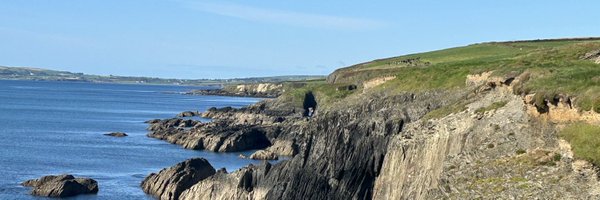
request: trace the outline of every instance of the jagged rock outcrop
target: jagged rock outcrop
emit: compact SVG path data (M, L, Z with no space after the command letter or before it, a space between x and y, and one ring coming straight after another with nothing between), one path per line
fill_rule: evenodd
M294 108L274 109L267 109L267 107L275 107L273 105L275 101L266 100L251 106L238 109L230 107L217 108L213 107L209 109L200 116L219 121L226 121L232 124L242 124L247 125L251 124L258 125L271 125L284 122L288 119L292 119L292 120L301 118L301 109L296 112Z
M143 191L156 197L162 200L177 200L183 191L188 189L197 183L216 173L215 169L211 166L207 160L202 158L193 158L180 163L172 167L164 169L157 173L152 173L145 178L141 184Z
M284 122L291 119L301 119L300 114L293 113L293 109L278 110L270 109L266 109L268 103L262 102L255 105L240 109L228 107L222 108L212 108L202 114L202 116L212 118L212 122L204 123L189 119L182 119L178 118L161 120L156 120L148 121L150 124L148 128L150 132L148 136L154 138L165 140L171 143L182 145L184 148L200 150L206 150L218 152L234 152L255 149L263 149L272 145L273 142L277 142L281 132ZM290 147L285 147L280 144L277 148L287 155L294 154L296 148L291 144L286 144Z
M69 197L78 195L83 194L96 194L98 191L98 185L96 181L92 179L88 178L76 178L71 175L66 174L64 175L51 175L42 177L38 179L34 179L23 182L22 186L33 187L31 194L36 196L55 197Z
M178 119L170 119L151 124L149 130L153 131L147 135L150 137L165 140L171 143L182 145L184 148L200 150L208 150L218 152L233 152L254 149L259 149L267 147L271 144L266 134L278 131L276 127L264 127L253 125L230 125L226 123L211 123L203 124L198 122Z
M277 154L274 153L270 151L266 150L258 150L249 157L250 159L259 160L277 160L278 158Z
M269 173L272 166L267 161L259 166L250 165L235 171L230 174L220 172L202 181L183 192L179 199L184 200L188 200L209 199L213 200L224 199L265 199L266 197L267 188L255 187L255 185Z

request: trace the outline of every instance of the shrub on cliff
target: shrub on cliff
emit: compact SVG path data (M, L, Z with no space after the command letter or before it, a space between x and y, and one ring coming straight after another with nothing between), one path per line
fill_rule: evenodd
M589 161L595 165L600 167L600 126L591 125L586 123L581 122L570 125L566 127L560 132L560 136L569 142L571 145L576 158L583 159Z

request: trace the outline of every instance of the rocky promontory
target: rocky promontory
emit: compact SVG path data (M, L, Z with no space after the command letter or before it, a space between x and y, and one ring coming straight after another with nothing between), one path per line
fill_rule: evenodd
M51 175L42 177L38 179L34 179L23 182L22 185L28 187L33 187L31 194L36 196L55 197L69 197L78 195L83 194L96 194L98 191L98 185L96 181L92 179L88 178L76 178L71 175L66 174L64 175Z
M263 149L273 145L275 149L271 149L276 153L280 152L284 155L289 156L296 153L295 144L283 141L281 133L285 123L286 119L292 119L296 115L290 110L280 110L278 111L266 109L266 105L258 104L250 107L239 109L229 107L217 109L213 107L201 115L205 117L213 118L211 122L204 123L195 120L178 118L148 121L149 125L149 137L165 140L171 143L182 145L185 149L206 150L217 152L236 152L255 149Z

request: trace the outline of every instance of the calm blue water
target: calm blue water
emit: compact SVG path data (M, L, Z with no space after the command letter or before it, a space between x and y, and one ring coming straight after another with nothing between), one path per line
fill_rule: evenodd
M143 121L156 118L171 118L181 111L192 110L203 111L214 106L219 107L226 106L241 107L258 101L260 99L246 98L205 96L189 96L166 92L184 92L192 87L105 84L58 82L10 81L0 81L0 199L46 199L28 195L29 188L19 186L20 182L45 175L67 173L96 179L99 183L100 190L98 194L81 196L69 199L153 199L143 193L139 186L144 177L148 174L193 157L205 157L216 168L226 167L230 172L253 161L238 158L239 153L228 154L186 150L166 142L146 137L146 125ZM120 138L109 137L101 134L114 131L126 132L130 137Z

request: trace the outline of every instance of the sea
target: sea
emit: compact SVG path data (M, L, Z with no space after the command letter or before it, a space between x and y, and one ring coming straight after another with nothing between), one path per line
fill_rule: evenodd
M47 175L72 174L77 177L88 177L97 180L99 184L99 192L95 195L82 195L65 199L155 199L141 191L140 183L149 173L156 172L193 157L202 157L207 159L215 169L226 168L230 172L257 161L239 158L239 154L250 155L252 151L232 153L219 153L184 149L177 145L147 137L145 120L171 118L183 111L204 111L211 107L243 107L262 100L258 98L183 95L182 93L200 87L153 85L117 84L70 82L0 80L0 200L23 199L50 199L28 195L31 188L20 186L21 182ZM110 132L125 132L129 137L117 138L103 135ZM198 118L197 120L207 121L211 119Z

